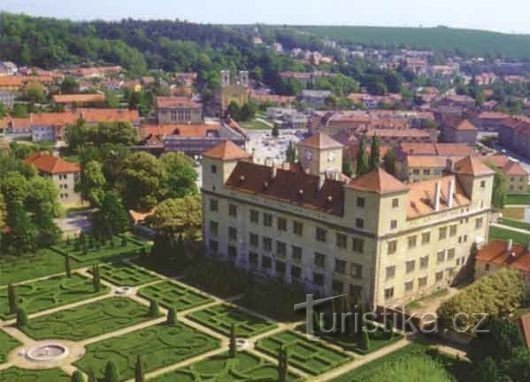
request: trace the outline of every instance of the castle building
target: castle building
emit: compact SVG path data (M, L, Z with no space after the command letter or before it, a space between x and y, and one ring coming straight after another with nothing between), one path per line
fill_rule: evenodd
M233 143L227 141L203 153L203 233L208 253L262 276L280 278L290 283L301 283L307 290L327 295L346 293L361 298L372 306L397 306L453 284L467 268L472 245L485 242L487 237L494 172L475 157L466 157L456 162L451 173L440 178L409 184L401 182L380 168L351 180L340 173L342 166L342 145L321 133L300 142L297 149L300 163L271 167L253 163L251 156Z

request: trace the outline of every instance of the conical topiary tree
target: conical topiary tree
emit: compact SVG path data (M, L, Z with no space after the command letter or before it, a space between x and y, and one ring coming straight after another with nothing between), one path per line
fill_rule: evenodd
M114 361L113 360L109 360L106 365L105 370L104 378L104 382L119 382L120 380L119 372L117 367Z
M149 316L152 317L157 317L160 315L160 311L158 302L154 299L152 299L150 300L149 311Z
M84 382L85 380L83 375L80 371L76 370L73 374L71 380L71 382Z
M65 260L65 272L67 277L70 278L71 278L71 269L70 256L67 254L66 253Z
M135 370L135 382L144 382L145 380L143 368L143 363L141 357L142 356L138 356L136 361Z
M394 331L394 326L391 318L390 317L386 317L385 320L385 335L387 339L391 339L393 337Z
M366 327L363 327L361 333L360 346L364 351L368 351L370 348L370 339L368 331Z
M9 311L10 314L16 314L18 310L18 299L15 287L11 284L9 284L7 289L8 293L8 297Z
M288 371L288 356L286 348L282 345L279 350L278 359L278 381L281 382L285 382L287 381Z
M26 310L23 308L19 308L17 312L16 322L16 326L19 328L21 328L25 327L28 323L29 320L28 317Z
M93 284L95 292L100 292L101 290L101 282L99 269L99 265L94 265L92 270L93 278Z
M97 382L95 371L92 369L91 368L88 372L88 382Z
M172 308L169 308L167 316L167 321L166 321L168 325L172 325L172 326L177 324L177 313L175 308L174 307L170 307Z
M236 330L235 323L231 325L230 333L229 352L230 359L231 358L235 358L237 354L237 349L236 334Z

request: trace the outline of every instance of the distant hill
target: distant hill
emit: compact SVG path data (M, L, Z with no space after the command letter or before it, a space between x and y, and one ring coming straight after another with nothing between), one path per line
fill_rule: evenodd
M530 59L530 35L518 35L476 30L456 29L444 27L428 28L396 27L339 26L294 26L287 29L310 33L317 37L339 41L344 43L361 44L379 47L387 47L406 46L412 48L440 51L458 52L465 55L482 56L500 56L509 58Z

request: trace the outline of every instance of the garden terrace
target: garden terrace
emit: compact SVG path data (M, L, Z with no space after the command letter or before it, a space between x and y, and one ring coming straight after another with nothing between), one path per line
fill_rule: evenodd
M260 358L250 353L244 352L238 352L236 358L231 358L226 354L214 356L202 361L200 361L189 366L161 376L152 380L154 382L193 382L213 380L213 378L225 382L236 382L240 381L257 382L274 382L278 381L278 370L277 365ZM289 374L287 381L297 381L296 375Z
M50 278L28 283L16 285L15 289L18 300L18 306L24 308L28 314L58 307L91 298L108 293L108 288L102 286L101 292L95 292L92 280L75 273L69 279L66 275L54 276ZM14 317L9 312L9 306L7 294L7 288L0 289L0 318L6 320Z
M4 363L7 361L7 357L10 352L17 347L21 345L18 341L13 338L6 333L0 330L0 364Z
M74 365L86 372L91 369L96 370L97 376L102 377L107 361L111 359L116 362L121 378L131 378L134 374L134 368L137 356L141 355L145 366L144 371L148 372L171 365L215 349L220 346L219 341L203 333L179 323L173 326L163 324L150 327L92 344L87 347L85 356Z
M27 370L13 367L5 370L0 370L0 381L13 382L70 382L71 378L64 373L60 369L40 370Z
M274 357L276 357L282 345L288 352L289 356L289 364L305 372L314 376L319 375L352 360L347 354L337 351L325 345L321 342L312 341L299 334L289 331L285 331L262 339L258 341L256 348Z
M154 318L148 315L149 308L134 301L127 298L114 297L110 298L69 309L64 310L47 315L32 319L29 322L22 330L31 337L38 340L51 338L58 339L63 339L75 341L87 339L135 325Z
M128 286L133 287L142 285L156 281L161 279L139 267L127 264L123 262L117 262L119 263L105 264L101 264L99 268L100 274L103 279L117 286L123 287Z
M188 318L229 337L232 323L236 326L236 333L237 337L248 338L274 329L278 326L270 321L265 320L242 310L225 304L213 306L193 313L188 316Z
M152 299L157 301L166 308L174 308L178 311L182 311L197 307L213 301L208 297L200 293L173 282L169 281L163 281L140 289L139 294L141 296L148 299Z

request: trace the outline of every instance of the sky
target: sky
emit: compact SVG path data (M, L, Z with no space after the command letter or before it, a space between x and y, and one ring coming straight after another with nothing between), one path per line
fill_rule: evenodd
M442 25L453 27L490 30L511 33L530 33L530 25L528 15L530 11L530 1L526 0L330 0L90 0L86 1L62 0L0 0L0 10L17 13L83 20L95 19L116 20L128 17L142 19L162 18L167 19L180 19L195 22L234 24L265 23L274 24L321 25L360 25L424 27Z

